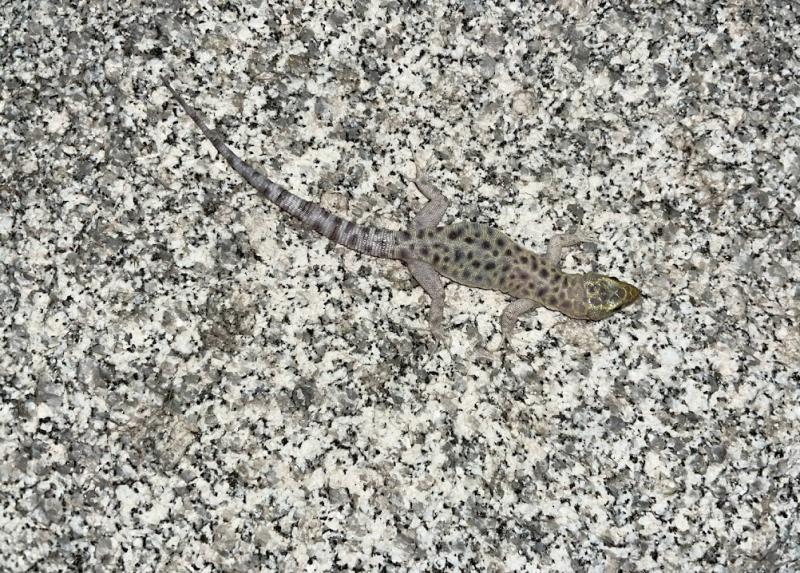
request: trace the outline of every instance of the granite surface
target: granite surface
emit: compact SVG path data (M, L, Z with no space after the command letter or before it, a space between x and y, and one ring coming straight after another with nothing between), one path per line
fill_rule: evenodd
M795 2L470 2L338 2L112 3L8 2L0 13L0 570L24 571L795 571L800 569L800 316L800 162L800 6ZM446 218L491 223L533 249L543 250L552 233L577 230L595 234L600 243L570 251L567 269L604 271L641 286L643 300L602 323L584 323L541 309L522 320L512 353L501 350L498 318L507 299L500 294L447 285L449 343L436 348L426 333L428 298L398 263L359 256L301 229L256 196L225 165L159 83L164 73L210 117L237 150L291 189L355 220L400 230L424 201L407 181L419 160L452 202Z

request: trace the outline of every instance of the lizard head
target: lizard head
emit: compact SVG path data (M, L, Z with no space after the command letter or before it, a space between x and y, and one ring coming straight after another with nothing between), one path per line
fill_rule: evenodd
M585 294L584 307L586 311L585 318L589 320L600 320L627 306L635 301L640 295L639 289L632 285L611 277L594 273L583 274L582 281Z

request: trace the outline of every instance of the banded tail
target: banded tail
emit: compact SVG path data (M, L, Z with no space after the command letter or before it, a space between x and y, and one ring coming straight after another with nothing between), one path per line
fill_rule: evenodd
M386 258L396 258L395 247L398 241L398 234L389 230L359 225L333 214L319 205L300 198L274 182L246 163L228 147L219 134L208 127L201 116L170 84L165 76L163 82L177 101L205 136L233 169L253 187L281 209L322 235L350 249L377 257Z

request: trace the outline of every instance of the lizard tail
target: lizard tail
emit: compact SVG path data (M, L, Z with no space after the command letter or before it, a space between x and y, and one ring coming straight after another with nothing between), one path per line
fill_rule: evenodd
M232 168L253 187L281 209L322 235L350 249L376 257L387 258L398 258L395 253L399 234L389 230L359 225L333 214L317 204L305 200L295 195L268 178L262 173L247 164L229 148L218 133L208 127L199 113L170 85L169 81L166 77L162 80L176 100L206 137Z

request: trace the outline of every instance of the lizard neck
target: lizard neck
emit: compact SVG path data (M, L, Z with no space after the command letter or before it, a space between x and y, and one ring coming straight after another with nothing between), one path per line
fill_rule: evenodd
M547 308L557 311L574 318L584 318L586 313L584 301L586 297L583 284L583 274L566 273L547 264L533 278L528 289L529 297Z

